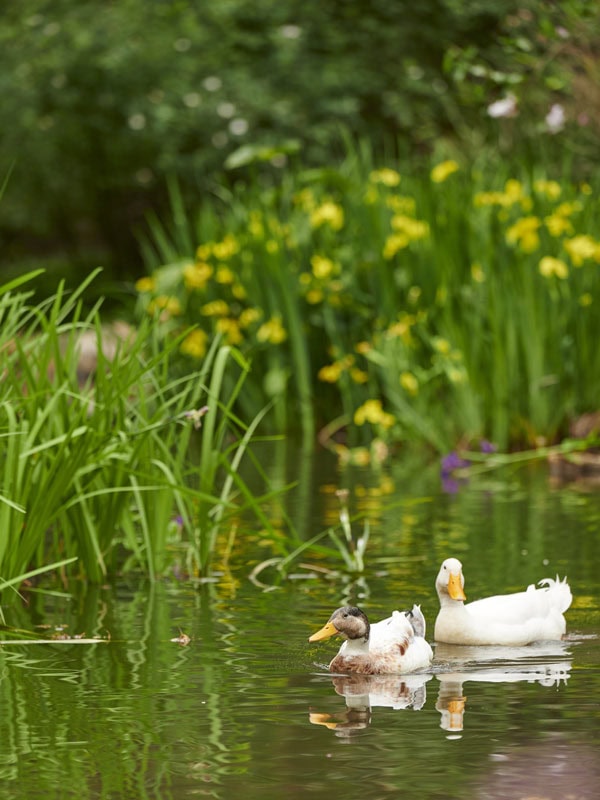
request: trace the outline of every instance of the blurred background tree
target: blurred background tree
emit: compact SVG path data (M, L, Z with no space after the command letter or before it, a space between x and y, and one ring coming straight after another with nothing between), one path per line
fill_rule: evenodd
M184 192L198 196L213 189L227 165L245 165L255 157L264 159L266 169L283 169L290 157L302 158L303 163L325 165L338 159L343 131L369 140L381 154L400 154L417 162L421 154L489 148L491 159L516 150L567 154L583 178L595 165L600 119L598 48L600 44L599 0L554 2L534 0L421 0L336 0L326 3L303 0L137 0L24 0L2 4L0 34L0 169L2 178L11 173L1 204L2 272L21 271L43 262L51 285L66 272L78 280L96 264L105 265L107 279L135 277L142 269L136 237L149 211L165 209L167 176L176 176ZM237 169L225 174L229 182L244 173Z

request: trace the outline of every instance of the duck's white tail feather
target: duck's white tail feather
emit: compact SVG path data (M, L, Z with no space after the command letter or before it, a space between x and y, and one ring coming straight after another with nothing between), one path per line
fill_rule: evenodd
M552 607L563 614L570 606L572 602L572 594L566 576L561 580L557 574L556 579L546 578L539 581L538 585L546 587L549 596L548 598L551 603Z

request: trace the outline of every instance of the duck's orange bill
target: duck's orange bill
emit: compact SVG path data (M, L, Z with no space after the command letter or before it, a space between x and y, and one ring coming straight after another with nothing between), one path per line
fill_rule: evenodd
M449 577L448 584L448 591L451 598L455 600L467 600L462 586L460 573L451 573Z
M329 621L325 626L315 633L309 637L309 642L319 641L330 637L335 635L339 633L338 629Z

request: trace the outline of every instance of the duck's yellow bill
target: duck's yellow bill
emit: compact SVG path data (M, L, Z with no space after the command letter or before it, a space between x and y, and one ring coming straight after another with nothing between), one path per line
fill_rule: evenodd
M451 598L455 600L467 600L461 583L461 579L460 573L451 573L449 577L448 584L448 591Z
M339 632L335 626L331 622L327 622L325 626L315 633L309 637L309 642L313 642L322 640L338 634Z
M309 717L309 721L313 724L319 725L323 725L329 729L337 729L338 723L332 720L332 716L328 714L322 713L310 712Z

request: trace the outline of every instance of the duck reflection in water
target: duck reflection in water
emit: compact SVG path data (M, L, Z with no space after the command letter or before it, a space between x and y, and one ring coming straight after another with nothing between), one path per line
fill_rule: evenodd
M354 674L330 676L335 692L345 698L346 708L335 713L326 713L311 709L309 719L312 724L325 726L342 739L347 739L372 725L374 708L409 709L420 711L426 705L426 685L434 676L440 684L435 708L440 714L440 727L451 736L460 736L465 726L465 714L467 710L467 695L464 686L467 682L505 684L523 681L536 682L545 687L558 686L569 679L572 662L566 643L553 641L513 648L501 647L469 647L437 644L435 662L430 673L399 676ZM505 688L498 686L498 690L501 694Z
M309 719L312 724L321 725L335 731L336 735L343 738L366 728L371 724L372 709L376 707L385 707L397 710L404 709L421 710L426 701L426 683L434 677L430 674L415 674L406 676L349 674L330 677L337 694L343 696L346 702L346 708L342 711L332 714L310 710Z
M546 687L558 686L569 679L572 662L565 643L552 641L533 644L526 647L484 647L437 644L436 648L437 678L440 684L436 708L441 714L440 727L450 734L460 734L463 730L467 698L462 685L467 682L497 683L536 682Z

